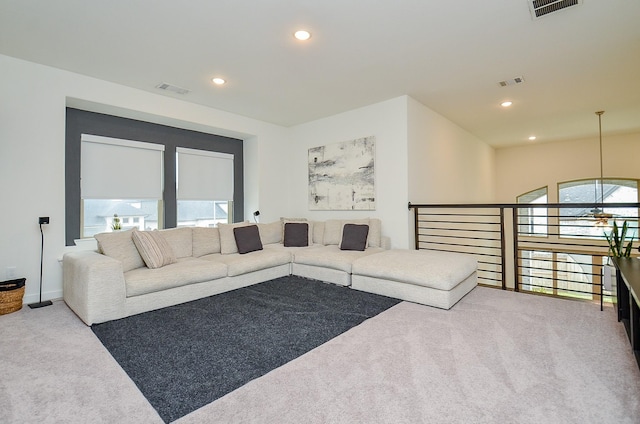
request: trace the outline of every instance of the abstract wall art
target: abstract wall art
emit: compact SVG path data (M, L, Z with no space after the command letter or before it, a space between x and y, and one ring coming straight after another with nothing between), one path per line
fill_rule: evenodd
M375 210L375 136L363 138L311 148L308 152L309 186L309 196L308 200L309 210Z

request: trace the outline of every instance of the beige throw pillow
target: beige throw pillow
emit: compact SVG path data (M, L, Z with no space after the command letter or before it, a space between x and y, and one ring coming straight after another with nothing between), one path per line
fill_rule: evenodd
M132 236L134 242L141 256L148 268L152 269L159 268L177 261L176 256L171 247L161 233L156 230L152 231L140 231L134 230Z

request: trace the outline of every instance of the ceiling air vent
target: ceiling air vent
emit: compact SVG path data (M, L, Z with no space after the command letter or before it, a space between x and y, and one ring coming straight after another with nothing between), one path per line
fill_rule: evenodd
M157 85L156 88L163 90L170 91L179 94L183 95L189 93L191 90L183 88L163 82Z
M520 84L524 82L524 78L522 76L518 76L507 80L499 81L498 84L502 87L504 87L512 85Z
M541 17L557 11L581 4L583 0L528 0L530 10L532 15L532 19L537 19Z

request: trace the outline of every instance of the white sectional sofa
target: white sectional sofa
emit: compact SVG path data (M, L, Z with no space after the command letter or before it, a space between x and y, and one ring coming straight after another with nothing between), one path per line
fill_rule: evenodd
M222 225L217 228L180 228L149 232L122 231L97 235L99 251L78 251L66 253L63 258L63 297L68 306L88 325L99 323L197 299L292 274L350 287L355 270L360 270L368 278L376 277L381 262L372 260L374 270L369 272L369 266L357 266L358 261L388 252L389 239L382 237L380 220L376 219L307 221L308 231L307 247L289 247L284 244L284 225L295 221L283 220L266 224L257 224L257 230L245 228L259 234L261 249L239 254L234 233L238 227L251 227L249 223ZM457 289L456 296L447 303L439 301L432 305L448 309L475 286L475 266L471 267L467 256L465 268L453 278L461 280L444 284L444 290ZM429 304L430 294L418 298L413 293L429 288L414 284L422 280L418 275L402 283L407 274L396 254L389 268L399 269L400 278L395 279L384 273L378 277L387 285L412 284L412 297L405 300ZM345 224L352 224L360 228L368 225L368 236L361 246L365 250L341 250L348 247L342 237ZM146 247L143 242L151 238L158 242ZM358 286L359 290L369 291L366 284ZM457 287L463 279L465 283L463 288ZM396 297L403 298L401 289ZM415 261L414 254L406 257ZM390 252L415 252L406 250Z

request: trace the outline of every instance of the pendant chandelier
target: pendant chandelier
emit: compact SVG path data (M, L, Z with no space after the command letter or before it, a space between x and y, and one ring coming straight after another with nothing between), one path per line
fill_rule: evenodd
M594 113L598 115L599 129L599 153L600 175L600 203L593 210L596 226L608 226L609 221L613 216L612 214L604 212L604 187L603 168L602 129L601 118L605 111L598 111ZM597 186L598 184L596 180L595 185L595 200L597 203Z

